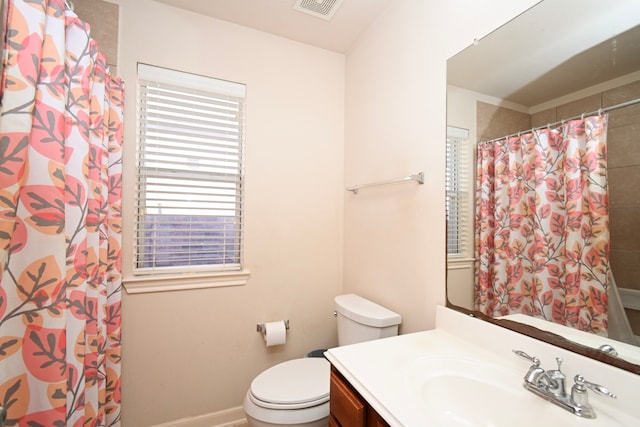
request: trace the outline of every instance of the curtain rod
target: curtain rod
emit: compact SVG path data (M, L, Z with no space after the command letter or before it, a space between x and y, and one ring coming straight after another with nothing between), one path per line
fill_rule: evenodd
M489 140L477 142L477 144L483 144L490 143L525 133L527 133L557 125L568 121L591 116L598 115L611 111L623 108L634 105L640 103L640 98L635 98L635 99L621 103L611 106L603 108L587 113L585 113L561 120L541 126L535 127L528 130L515 133L500 137Z

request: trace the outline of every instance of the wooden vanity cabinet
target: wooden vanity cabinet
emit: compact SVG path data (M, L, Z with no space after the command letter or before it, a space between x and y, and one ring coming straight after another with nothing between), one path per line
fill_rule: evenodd
M331 369L330 392L330 406L329 427L390 427L382 418L360 395L332 365Z
M372 408L368 405L367 412L367 420L366 427L390 427L388 423Z

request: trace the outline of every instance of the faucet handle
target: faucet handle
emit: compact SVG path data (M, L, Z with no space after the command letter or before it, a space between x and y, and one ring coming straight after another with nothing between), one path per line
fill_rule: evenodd
M604 386L594 383L585 380L582 375L576 375L574 378L575 383L578 388L585 386L600 395L612 398L617 398L617 396Z
M534 366L539 367L541 362L540 361L537 357L533 357L529 355L525 352L520 350L514 350L516 349L512 350L516 355L523 359L530 361Z
M562 363L565 361L561 358L556 358L557 365L558 367L557 371L560 372L561 372L561 369Z

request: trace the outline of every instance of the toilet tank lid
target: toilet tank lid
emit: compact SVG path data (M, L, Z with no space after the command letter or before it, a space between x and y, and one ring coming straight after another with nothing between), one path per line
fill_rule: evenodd
M340 314L359 323L375 327L385 327L397 325L401 323L401 315L392 311L373 302L354 294L339 295L335 297L336 311Z

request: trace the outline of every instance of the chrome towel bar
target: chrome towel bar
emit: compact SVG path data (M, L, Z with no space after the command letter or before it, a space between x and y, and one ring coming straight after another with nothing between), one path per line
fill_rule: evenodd
M345 189L357 195L360 189L376 186L379 186L396 183L408 181L415 181L419 184L424 184L424 172L419 172L419 173L406 176L400 178L383 181L371 183L352 186Z

